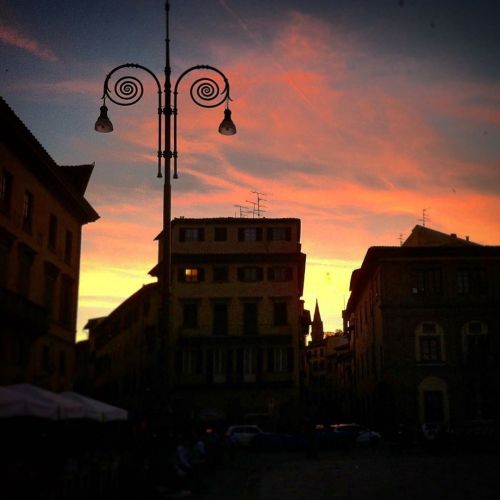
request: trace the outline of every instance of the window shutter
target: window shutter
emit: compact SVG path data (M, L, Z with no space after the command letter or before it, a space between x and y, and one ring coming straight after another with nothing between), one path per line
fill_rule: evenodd
M243 281L244 279L244 269L242 268L238 268L237 273L238 277L238 281Z
M205 279L205 269L203 268L198 268L198 281L204 281Z
M205 232L204 228L199 228L198 232L199 236L198 241L202 242L205 241Z
M287 267L286 272L286 276L287 280L292 280L293 276L293 271L291 267Z
M263 237L263 229L261 228L257 228L256 233L256 237L257 241L262 241Z
M275 278L275 272L274 268L270 267L272 268L268 268L267 275L267 277L269 281L273 281Z
M231 349L227 351L227 356L226 373L229 378L232 374L233 370L233 349L232 351Z
M181 242L185 242L186 236L186 232L185 228L180 228L179 233L179 241Z
M288 227L286 229L286 241L291 241L291 229L292 228Z
M238 241L243 241L244 239L244 230L243 228L239 228L238 231Z
M178 271L178 281L181 282L185 282L185 269L183 268L179 268Z
M272 228L267 228L267 232L266 230L267 235L267 239L268 241L272 241L273 237L273 232Z

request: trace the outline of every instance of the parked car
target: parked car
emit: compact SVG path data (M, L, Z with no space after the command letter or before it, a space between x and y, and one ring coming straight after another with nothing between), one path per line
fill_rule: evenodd
M255 425L233 425L228 428L225 434L227 440L232 444L240 446L248 446L256 436L263 433L259 426Z
M344 439L358 445L371 445L379 443L381 439L381 435L378 433L356 423L350 423L348 424L333 424L329 427L336 433L343 436Z
M379 443L382 435L356 423L336 423L338 424L322 425L316 426L317 441L319 446L327 448L332 447L350 446L357 445L373 445Z

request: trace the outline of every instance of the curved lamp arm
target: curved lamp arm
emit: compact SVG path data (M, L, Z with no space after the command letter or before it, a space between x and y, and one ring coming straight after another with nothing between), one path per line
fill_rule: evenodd
M142 98L144 91L144 87L141 81L137 77L130 75L123 76L117 79L114 84L111 91L109 87L109 82L111 78L116 72L126 68L131 68L140 69L148 73L156 82L158 94L158 148L157 152L158 160L158 170L157 177L162 177L161 168L161 158L166 154L162 149L162 115L165 111L163 107L162 98L163 93L160 82L154 73L146 67L139 64L131 63L127 63L118 66L109 72L105 79L103 89L103 105L101 108L101 114L95 125L95 130L102 132L110 132L114 129L107 115L107 108L105 104L106 98L118 105L123 106L129 106L135 104Z
M232 135L236 133L236 128L230 117L230 112L228 106L229 100L231 102L229 81L223 72L216 68L208 65L196 65L184 71L176 80L173 91L174 97L173 107L171 111L174 117L173 122L173 151L171 155L174 159L174 168L173 177L178 179L177 166L177 159L178 155L177 146L177 121L178 111L177 104L179 84L185 76L194 71L202 70L206 70L214 72L219 76L223 83L223 89L216 80L207 76L201 77L193 81L190 88L190 96L192 101L197 105L204 108L215 108L225 103L226 107L225 118L223 122L225 125L225 135ZM218 130L223 133L221 129L222 123Z

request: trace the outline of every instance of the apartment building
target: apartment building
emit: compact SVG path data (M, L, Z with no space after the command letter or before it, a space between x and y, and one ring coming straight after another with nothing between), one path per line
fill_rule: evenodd
M351 278L351 293L344 315L344 330L348 333L350 345L352 378L347 389L352 395L352 404L355 418L367 424L394 429L398 424L419 425L426 423L456 426L464 425L468 422L500 418L500 398L498 392L500 382L500 247L479 245L466 238L461 238L417 225L401 247L369 247L360 269L354 271Z
M0 98L0 311L2 319L0 326L0 384L30 382L57 391L71 387L73 373L82 226L98 219L98 215L84 197L85 193L94 165L61 166L56 164L42 146L4 100Z
M174 352L173 384L175 404L196 413L217 415L233 422L248 420L257 415L286 421L298 404L300 380L299 371L310 316L304 313L302 298L306 257L300 248L300 220L293 218L177 218L172 221L172 258L171 341Z

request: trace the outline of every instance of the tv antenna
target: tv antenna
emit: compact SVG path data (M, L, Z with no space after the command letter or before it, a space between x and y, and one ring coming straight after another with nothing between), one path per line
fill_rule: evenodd
M401 233L400 233L397 239L399 240L400 244L401 247L403 244L404 239L404 235Z
M247 213L249 213L248 207L240 205L235 205L233 206L239 209L239 216L240 218L244 218ZM236 213L235 216L236 218Z
M423 227L426 227L426 223L430 221L431 220L427 212L429 209L429 207L427 208L422 209L422 215L421 219L418 219L419 222L421 222Z
M261 204L262 201L268 201L261 197L261 195L265 195L265 193L260 192L256 191L252 191L252 192L256 197L256 202L251 202L254 206L254 210L257 216L257 217L261 217L263 212L267 211L263 209L266 206Z

